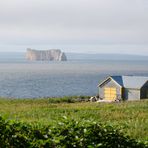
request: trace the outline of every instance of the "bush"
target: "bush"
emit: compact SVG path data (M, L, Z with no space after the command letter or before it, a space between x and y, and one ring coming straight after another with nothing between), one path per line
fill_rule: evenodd
M51 147L55 148L58 147L58 148L63 147L67 148L72 147L70 148L77 147L83 147L83 148L87 147L91 148L95 147L106 148L143 148L147 147L147 145L136 141L127 136L125 136L117 130L110 126L101 125L92 121L85 121L79 122L74 120L70 120L65 117L64 118L61 122L57 123L57 125L50 127L52 126L44 126L32 125L15 121L9 120L4 120L1 116L0 119L0 140L1 148L12 147L18 148L23 147L21 148L31 147L35 148L44 147L46 148Z
M50 103L71 103L80 102L89 101L87 100L91 97L87 96L76 96L66 97L67 96L60 98L56 98L52 97L54 98L49 98L48 101Z

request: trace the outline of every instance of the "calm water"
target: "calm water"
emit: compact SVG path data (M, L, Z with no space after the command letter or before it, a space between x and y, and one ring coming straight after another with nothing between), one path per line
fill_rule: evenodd
M24 62L20 62L16 61L12 63L4 61L0 61L0 96L6 97L27 98L50 97L62 96L85 95L96 95L98 90L97 91L97 86L100 81L109 75L143 75L148 76L148 61L107 61L103 60L99 61L95 61L79 61L57 62L36 62L32 63L23 61Z

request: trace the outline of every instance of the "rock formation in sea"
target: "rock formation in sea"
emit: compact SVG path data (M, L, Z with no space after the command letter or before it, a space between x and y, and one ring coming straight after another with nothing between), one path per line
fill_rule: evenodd
M63 52L59 49L43 50L37 50L29 48L27 50L26 57L28 60L41 61L67 61L67 58L64 52Z

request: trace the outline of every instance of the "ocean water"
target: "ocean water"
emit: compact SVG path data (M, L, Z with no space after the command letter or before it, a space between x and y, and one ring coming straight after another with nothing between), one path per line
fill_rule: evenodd
M110 75L139 75L148 76L148 61L136 60L131 61L117 60L72 60L65 62L28 62L24 60L21 61L17 59L15 62L15 60L9 61L11 60L0 60L0 97L19 98L31 98L48 97L71 96L89 95L89 96L97 94L98 90L97 86L99 82L100 82L106 77Z

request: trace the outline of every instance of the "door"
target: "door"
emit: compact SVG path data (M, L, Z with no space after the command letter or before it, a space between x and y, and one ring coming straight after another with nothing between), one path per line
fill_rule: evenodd
M116 88L112 87L106 87L104 90L104 99L107 100L114 101L116 98Z

